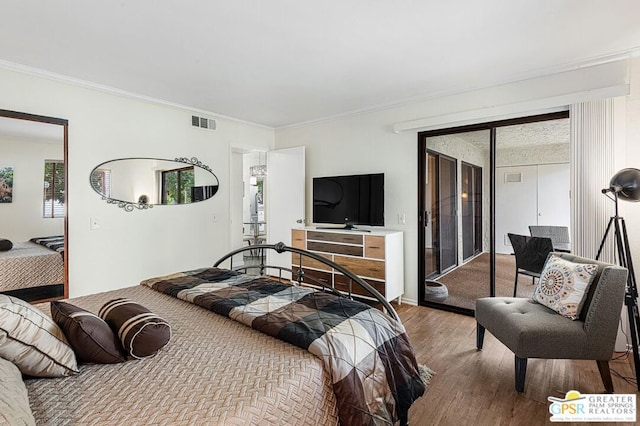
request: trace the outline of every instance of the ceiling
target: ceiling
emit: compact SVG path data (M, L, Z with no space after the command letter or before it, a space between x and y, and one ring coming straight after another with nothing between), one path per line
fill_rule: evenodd
M0 117L0 146L3 141L20 142L58 144L62 146L64 139L64 128L60 125L4 117Z
M18 0L3 2L0 24L0 66L15 68L15 64L161 100L272 127L290 125L538 76L637 53L640 48L639 0L543 0L523 2L508 0L417 0L397 1L345 0L306 1L292 0L135 0L105 1L67 0Z

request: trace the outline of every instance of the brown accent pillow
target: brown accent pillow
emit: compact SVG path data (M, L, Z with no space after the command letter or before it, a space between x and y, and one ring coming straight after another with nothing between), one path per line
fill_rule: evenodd
M140 359L153 356L169 342L172 330L167 322L141 305L128 299L119 298L107 302L99 311L99 316L107 322L114 332L116 332L125 350L130 357Z
M51 313L54 320L63 331L80 362L105 364L122 362L126 360L126 356L119 340L107 323L101 318L94 314L68 303L54 300L51 304Z
M0 239L0 251L7 251L12 249L13 245L13 244L10 240L6 239Z
M24 375L39 377L55 377L71 375L78 372L76 357L63 332L50 317L34 306L18 298L0 294L0 356L14 363Z

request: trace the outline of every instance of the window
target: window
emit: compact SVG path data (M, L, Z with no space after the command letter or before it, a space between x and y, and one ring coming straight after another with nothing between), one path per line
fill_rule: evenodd
M194 168L192 167L163 171L162 174L162 204L184 204L192 202L192 188L194 185Z
M65 212L64 199L65 184L64 177L64 162L57 160L45 160L44 171L43 211L43 218L55 218L64 217Z
M92 172L90 178L92 187L96 189L101 194L106 198L111 198L111 169L97 169Z

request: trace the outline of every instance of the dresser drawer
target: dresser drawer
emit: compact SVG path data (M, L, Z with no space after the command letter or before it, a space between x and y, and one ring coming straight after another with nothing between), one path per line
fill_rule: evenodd
M347 244L352 244L363 245L363 236L358 234L349 234L341 233L327 232L307 231L307 238L310 240L333 242Z
M333 278L331 273L329 272L318 271L305 268L302 268L303 272L303 276L304 280L302 284L305 285L316 286L320 287L323 285L330 288L333 286ZM298 275L298 270L294 268L293 278L295 281L299 280Z
M292 265L296 266L300 266L300 260L302 260L302 266L305 267L323 270L332 271L331 267L321 262L306 256L301 256L295 253L291 253L292 261ZM329 260L333 261L333 256L329 255L324 255L320 253L314 253L321 256Z
M307 244L307 250L312 251L317 251L321 252L347 255L363 257L363 247L361 246L342 245L338 244L320 242L308 241Z
M381 261L365 259L353 258L341 256L334 256L334 262L345 267L360 277L365 277L383 280L385 280L385 262Z
M340 291L348 293L349 289L349 279L345 276L341 274L336 274L334 277L334 288ZM367 279L363 280L373 287L380 293L385 297L385 285L384 281L379 281ZM354 294L366 296L371 297L370 293L363 288L357 283L354 281L352 284L352 293Z
M291 246L295 248L304 249L306 248L306 240L305 236L306 234L305 230L301 229L293 229L292 231L291 238L292 242Z
M385 240L383 236L365 236L365 257L370 258L381 259L385 259Z

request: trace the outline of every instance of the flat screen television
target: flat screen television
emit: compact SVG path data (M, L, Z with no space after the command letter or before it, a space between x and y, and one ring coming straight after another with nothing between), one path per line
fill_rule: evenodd
M344 224L346 229L351 229L355 225L384 226L384 173L368 174L342 176L320 177L313 178L313 222L319 224Z

